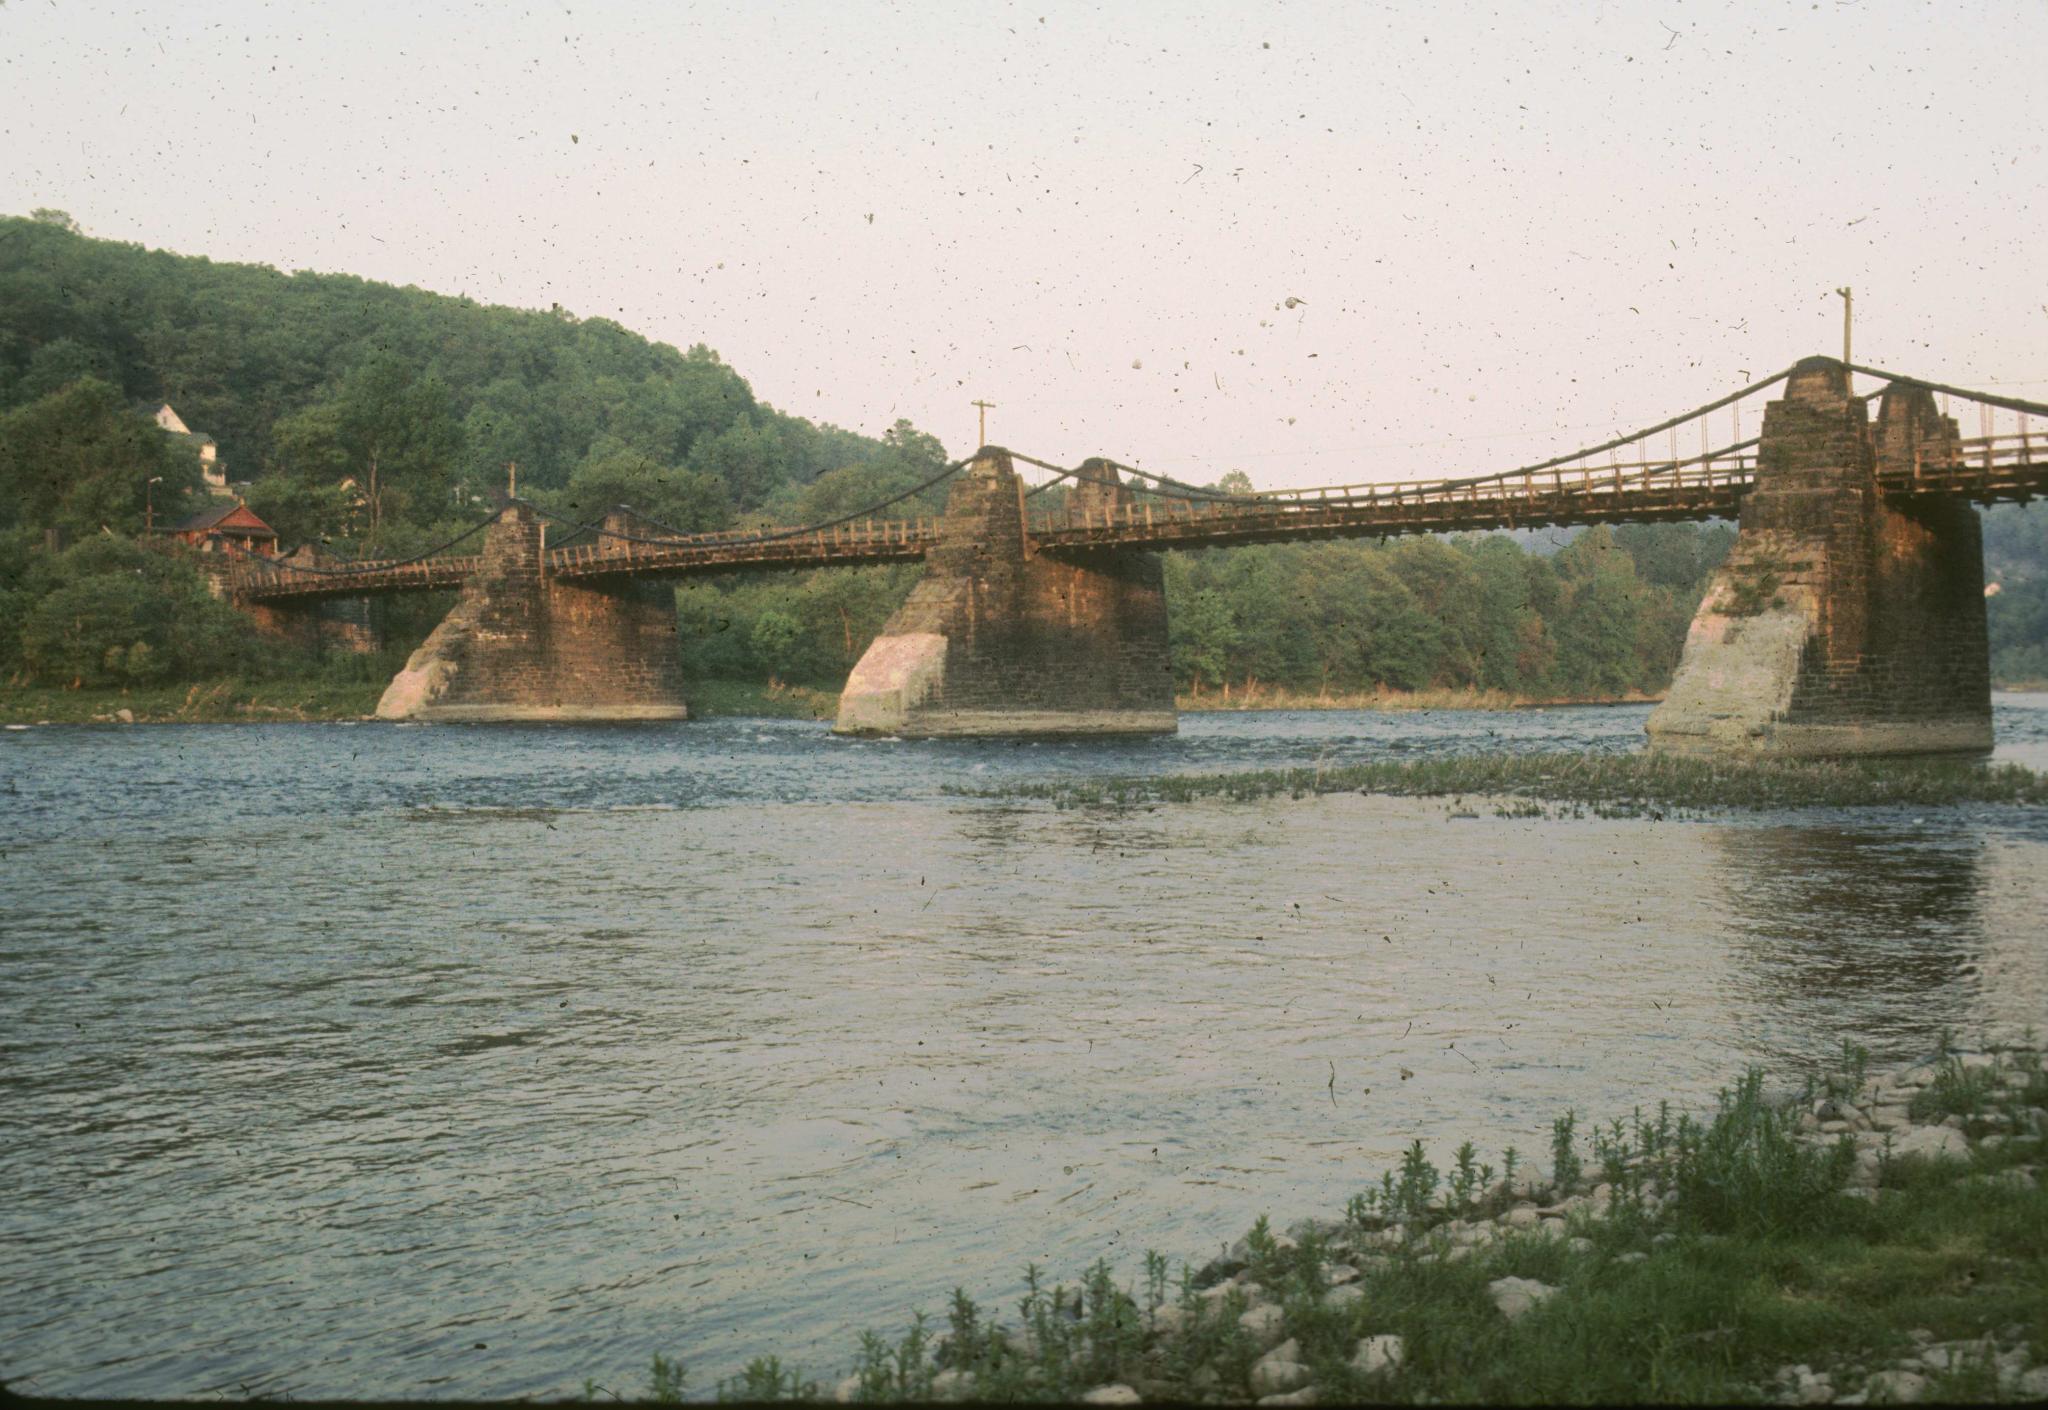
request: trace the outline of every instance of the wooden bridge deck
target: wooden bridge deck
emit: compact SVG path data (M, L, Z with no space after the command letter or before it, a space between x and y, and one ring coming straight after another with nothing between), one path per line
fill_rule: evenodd
M1697 463L1647 462L1550 470L1512 478L1335 487L1263 495L1251 500L1206 500L1147 494L1136 496L1112 513L1085 515L1076 510L1029 517L1027 531L1036 547L1068 553L1133 549L1194 548L1237 544L1604 523L1733 518L1756 475L1753 457L1740 454ZM562 580L658 577L919 561L938 542L938 521L927 518L843 524L826 530L706 534L666 539L609 537L546 552L547 571ZM1964 440L1957 460L1878 477L1887 497L1958 496L1985 503L2048 497L2048 436L2020 434ZM238 566L234 590L248 601L302 600L457 588L480 568L481 558L471 554L400 565L369 563L296 572L260 558Z

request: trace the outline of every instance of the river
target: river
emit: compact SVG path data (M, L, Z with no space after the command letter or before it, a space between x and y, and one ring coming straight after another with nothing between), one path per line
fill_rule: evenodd
M1000 779L1257 767L1448 751L1639 748L1646 707L1493 713L1191 714L1171 740L1040 744L841 741L811 723L734 720L620 729L352 725L43 727L0 734L0 1377L24 1391L71 1396L497 1397L643 1389L653 1352L682 1357L697 1393L767 1350L823 1379L849 1364L861 1328L898 1332L912 1306L938 1313L954 1284L1012 1305L1027 1260L1067 1277L1103 1253L1131 1277L1145 1248L1201 1259L1259 1215L1333 1214L1414 1138L1547 1158L1549 1120L1569 1107L1601 1120L1662 1096L1699 1104L1752 1061L1791 1077L1856 1037L1884 1058L1925 1052L1943 1029L2014 1031L2048 1016L2048 815L1981 806L1658 821L1461 816L1447 801L1341 797L1070 812L948 793ZM1998 698L1999 757L2048 768L2048 695Z

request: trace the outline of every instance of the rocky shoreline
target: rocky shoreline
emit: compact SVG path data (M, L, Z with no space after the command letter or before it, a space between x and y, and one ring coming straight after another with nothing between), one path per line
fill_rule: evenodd
M905 1345L868 1337L863 1366L830 1387L771 1380L776 1392L843 1402L1049 1398L1112 1406L1162 1400L1275 1405L1444 1399L1445 1363L1546 1351L1515 1337L1563 1337L1575 1302L1619 1299L1626 1328L1632 1278L1651 1290L1743 1275L1742 1250L1772 1253L1840 1217L1872 1219L1939 1199L1965 1210L2009 1206L2029 1222L2048 1138L2048 1076L2033 1044L1940 1053L1875 1075L1850 1050L1843 1071L1793 1097L1763 1098L1759 1072L1726 1093L1712 1118L1673 1117L1668 1109L1589 1132L1593 1165L1571 1116L1558 1122L1551 1174L1539 1177L1477 1165L1468 1144L1448 1173L1435 1170L1417 1142L1406 1161L1336 1219L1303 1219L1276 1234L1264 1220L1169 1293L1163 1260L1149 1260L1146 1289L1117 1290L1100 1264L1078 1289L1040 1289L1034 1270L1018 1325L985 1324L961 1294L948 1333L927 1338L921 1317ZM1997 1315L2016 1304L1985 1295L1982 1326L1966 1337L1908 1325L1864 1337L1860 1348L1816 1344L1770 1366L1752 1356L1725 1379L1646 1398L1855 1405L1953 1398L2048 1399L2048 1310L2018 1320ZM1715 1347L1764 1336L1736 1324L1658 1332L1687 1354ZM2039 1259L2016 1270L2021 1285L2043 1283ZM732 1393L761 1392L755 1365ZM1417 1361L1434 1359L1435 1383Z

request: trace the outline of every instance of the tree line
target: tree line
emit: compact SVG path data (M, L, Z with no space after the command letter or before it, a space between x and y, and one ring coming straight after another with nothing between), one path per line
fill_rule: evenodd
M1552 555L1531 551L1509 534L1465 535L1372 542L1267 545L1167 553L1164 562L1172 657L1178 689L1195 693L1261 684L1296 693L1360 694L1386 688L1498 691L1523 696L1618 696L1659 691L1667 684L1706 581L1734 538L1730 527L1683 524L1591 528ZM766 680L834 690L917 578L915 566L702 580L677 591L688 672L696 678Z

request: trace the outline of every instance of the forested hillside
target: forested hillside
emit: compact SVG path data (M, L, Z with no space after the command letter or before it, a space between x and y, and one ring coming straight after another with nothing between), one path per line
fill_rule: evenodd
M921 483L946 463L940 442L903 421L876 438L787 415L768 405L707 346L679 352L603 319L505 308L352 278L222 263L83 237L60 212L0 221L0 673L19 681L109 686L312 669L250 640L177 561L106 543L178 519L201 501L198 461L139 412L168 400L191 427L215 437L229 476L289 545L316 539L338 553L412 553L474 523L515 462L521 494L579 520L624 502L679 530L816 521L857 510ZM1167 556L1175 667L1183 690L1252 683L1305 693L1438 688L1548 697L1657 692L1668 680L1698 596L1733 535L1727 526L1668 525L1585 531L1558 553L1531 553L1508 535L1231 549ZM692 679L783 680L833 690L916 578L915 568L828 571L692 584L676 594ZM2048 678L2048 517L2012 508L1986 516L1995 666L2006 679ZM447 604L439 599L394 604L388 619L394 652L412 646ZM45 530L102 542L51 553ZM896 512L931 511L940 490Z
M213 434L232 477L255 482L250 501L289 537L373 532L446 520L459 502L504 485L512 462L526 490L568 492L580 474L659 493L659 508L691 528L722 526L732 514L767 507L780 491L885 452L878 440L786 415L759 401L742 377L701 344L683 353L604 320L505 308L352 278L213 261L81 237L54 211L38 219L0 219L0 410L24 407L86 376L109 383L130 403L170 402L192 428ZM369 498L363 522L353 523L335 483L352 476Z

